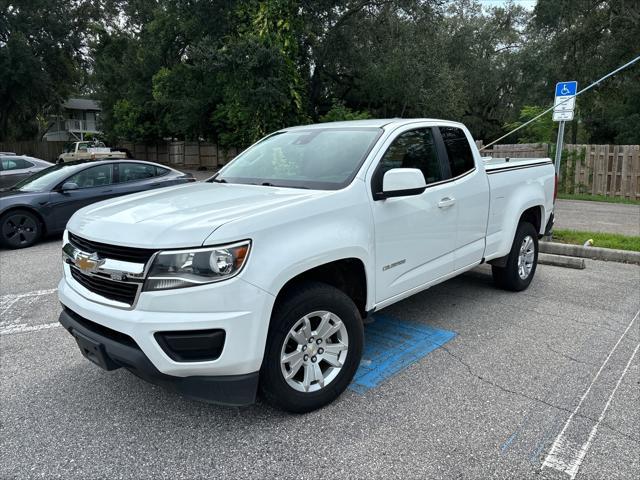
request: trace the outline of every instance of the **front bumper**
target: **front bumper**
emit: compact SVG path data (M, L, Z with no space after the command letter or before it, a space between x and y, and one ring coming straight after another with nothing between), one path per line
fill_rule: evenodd
M190 398L229 405L246 405L255 402L259 376L257 372L239 375L219 376L199 376L179 377L163 374L154 365L131 337L90 321L65 307L59 318L60 323L75 337L82 352L89 360L108 370L124 367L144 380L170 388Z
M89 325L93 326L87 336L105 347L106 362L112 360L117 368L123 365L141 377L156 383L169 385L191 397L223 403L241 404L252 402L258 373L261 367L271 312L275 297L239 277L212 284L188 288L141 293L134 309L125 309L103 304L103 298L86 289L71 276L68 265L64 265L64 276L58 287L59 299L65 309L59 320L70 331L82 332ZM224 330L224 344L218 357L212 360L200 361L177 361L171 358L158 342L155 333L201 331L206 330ZM114 337L105 341L100 331L103 327L121 336L131 339L132 345L114 344ZM237 381L249 384L241 387L229 386ZM77 320L89 322L83 328ZM221 390L229 390L229 398ZM236 393L238 388L245 393ZM247 394L246 389L254 392Z

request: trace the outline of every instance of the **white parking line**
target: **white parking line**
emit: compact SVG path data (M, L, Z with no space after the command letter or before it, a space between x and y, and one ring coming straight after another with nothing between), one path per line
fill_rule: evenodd
M578 411L613 354L639 315L640 311L638 311L609 353L604 362L599 369L581 398L578 404L565 423L563 428L556 438L540 469L551 468L568 474L572 480L574 479L585 456L591 445L600 424L618 387L626 373L638 349L638 345L635 349L616 385L610 395L605 407L596 423L592 429L587 440L580 448L576 448L576 445L568 441L565 434Z
M23 313L28 311L30 307L38 301L41 297L54 294L58 289L49 289L39 290L18 294L7 294L0 296L0 335L4 335L18 333L23 333L42 330L59 326L59 323L55 322L32 325L27 324L22 321Z
M576 458L572 463L575 467L568 473L572 479L575 478L579 468L589 449L598 430L600 424L604 418L607 410L616 392L628 370L640 346L640 342L636 347L625 368L622 374L618 380L607 401L605 407L601 413L596 423L592 429L585 444L581 448Z

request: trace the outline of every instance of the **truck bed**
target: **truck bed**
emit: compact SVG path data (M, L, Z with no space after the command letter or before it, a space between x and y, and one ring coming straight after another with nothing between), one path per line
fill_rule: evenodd
M519 218L523 207L538 205L542 207L535 211L539 217L538 224L539 233L542 234L553 209L555 181L555 171L552 160L548 158L516 158L512 159L487 157L483 159L490 189L490 205L487 229L485 259L491 259L501 257L509 252L517 223L513 220Z
M513 158L487 157L483 157L486 172L488 173L496 172L514 169L527 168L547 164L553 164L552 160L549 158Z

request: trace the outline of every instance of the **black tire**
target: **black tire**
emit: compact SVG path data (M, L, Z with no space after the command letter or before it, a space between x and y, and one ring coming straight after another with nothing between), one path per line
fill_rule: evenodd
M515 235L513 244L504 267L492 266L492 273L495 285L503 289L511 291L523 291L529 286L535 274L538 258L538 233L533 225L527 222L521 222L518 227ZM532 240L533 250L533 261L529 273L523 278L520 273L520 267L519 263L520 251L523 246L523 243L527 237Z
M295 413L304 413L320 408L336 399L346 388L352 379L360 363L363 346L363 325L361 316L353 301L341 291L329 285L315 282L303 284L290 290L282 301L277 304L272 315L260 377L260 391L265 400L278 408ZM284 345L291 330L306 316L319 311L330 312L338 317L346 329L348 344L348 349L342 365L333 379L323 386L316 382L312 388L320 388L316 391L298 391L285 380L281 365L281 356L287 348L292 348L291 339ZM322 372L330 372L331 365L321 358L317 363L318 368L326 368ZM305 369L310 366L308 362L297 370L304 377ZM316 333L320 330L320 325L315 324L317 328ZM331 342L331 336L324 340ZM296 376L291 381L296 382ZM310 317L311 323L315 319ZM306 362L312 361L309 357Z
M57 159L56 163L59 164L63 164L64 162L65 161L61 158Z
M41 221L35 214L25 210L13 210L6 213L0 217L0 244L6 248L15 249L30 247L40 239L43 230Z

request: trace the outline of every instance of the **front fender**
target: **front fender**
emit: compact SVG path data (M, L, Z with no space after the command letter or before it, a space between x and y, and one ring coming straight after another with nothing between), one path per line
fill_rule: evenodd
M367 308L372 308L374 290L372 269L375 263L372 213L364 192L364 184L357 180L352 187L315 201L311 201L302 205L293 205L265 214L224 224L207 240L208 244L249 237L252 241L252 247L243 276L245 280L273 295L277 295L287 282L298 275L316 267L339 260L356 259L364 264L367 286Z

